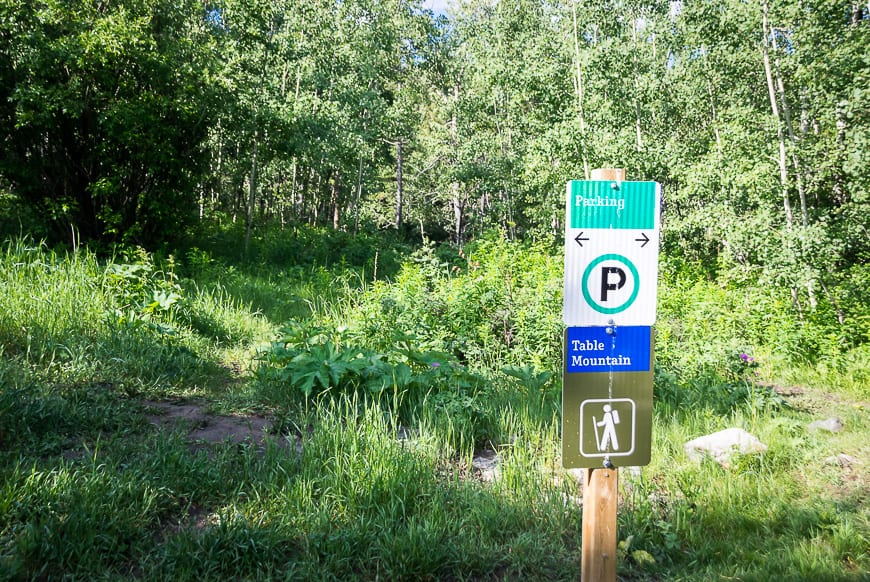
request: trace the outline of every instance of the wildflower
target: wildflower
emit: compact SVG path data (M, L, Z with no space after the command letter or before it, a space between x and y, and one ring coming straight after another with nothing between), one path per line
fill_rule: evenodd
M740 353L739 357L740 357L745 363L750 364L754 363L754 358L745 353Z
M437 362L431 362L431 364L430 364L432 368L436 368L436 369L440 367L440 363L436 361Z

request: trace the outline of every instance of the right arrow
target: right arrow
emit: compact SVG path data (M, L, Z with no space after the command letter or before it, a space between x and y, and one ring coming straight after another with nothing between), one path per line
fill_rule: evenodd
M650 240L645 233L641 233L642 238L633 239L638 242L642 242L641 247L642 249Z

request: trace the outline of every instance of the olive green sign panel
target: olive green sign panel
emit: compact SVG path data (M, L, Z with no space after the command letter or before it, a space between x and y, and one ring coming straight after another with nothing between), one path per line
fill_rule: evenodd
M650 346L650 364L648 371L632 372L567 373L567 363L563 369L562 434L562 463L565 468L591 468L648 465L651 457L654 339L651 333Z

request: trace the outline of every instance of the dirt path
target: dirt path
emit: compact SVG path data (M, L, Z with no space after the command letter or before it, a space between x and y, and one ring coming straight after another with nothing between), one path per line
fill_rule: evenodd
M170 431L183 430L187 431L187 437L194 449L220 444L238 444L249 443L264 448L271 442L280 446L290 446L287 436L274 434L271 421L261 416L253 415L234 415L226 416L207 413L206 405L197 403L179 403L146 401L142 403L149 409L146 415L149 422L161 429Z

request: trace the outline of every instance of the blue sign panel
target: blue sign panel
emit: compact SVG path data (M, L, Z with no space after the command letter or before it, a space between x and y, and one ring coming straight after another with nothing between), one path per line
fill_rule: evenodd
M650 352L651 340L651 326L623 326L619 327L567 327L566 346L566 372L571 373L649 371L651 362Z

